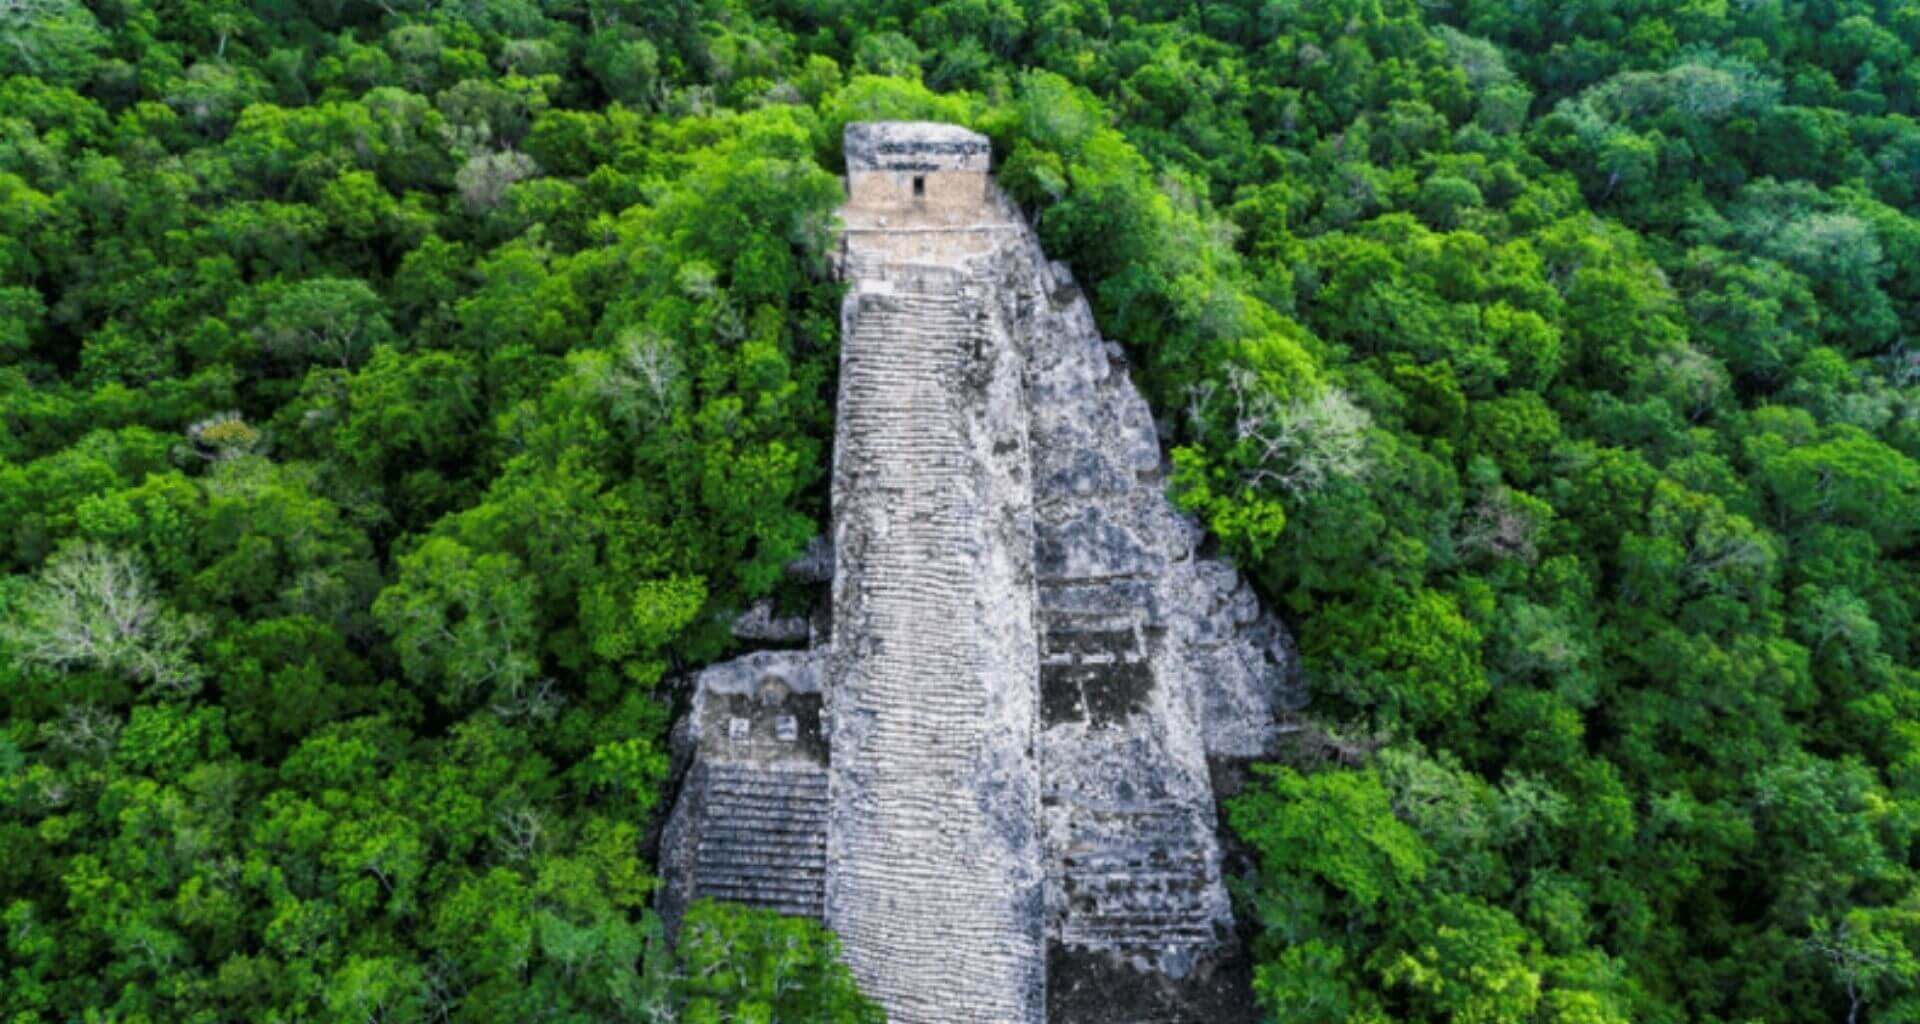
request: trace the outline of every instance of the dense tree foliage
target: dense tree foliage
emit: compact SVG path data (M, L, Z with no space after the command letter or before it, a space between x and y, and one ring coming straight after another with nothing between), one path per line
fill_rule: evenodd
M0 564L0 682L1 1017L29 1020L614 1020L682 1010L686 1019L860 1020L870 1016L815 928L717 910L696 913L677 962L660 952L641 840L665 770L663 674L721 651L723 611L769 589L819 521L836 296L823 264L838 187L815 158L817 116L787 105L717 109L699 81L758 66L749 35L734 59L711 52L726 37L662 38L648 5L596 5L550 17L530 7L394 10L230 4L84 6L60 1L7 7L0 126Z
M725 652L729 611L780 586L779 569L823 522L838 293L826 274L841 124L865 116L939 116L991 134L1003 183L1091 291L1103 330L1128 344L1173 441L1176 494L1295 624L1316 696L1313 729L1228 810L1259 864L1239 893L1258 929L1256 998L1275 1021L1920 1021L1920 11L1911 2L1412 0L871 0L21 1L0 5L0 947L0 1011L10 1020L870 1019L817 929L704 907L676 958L659 950L639 840L665 772L666 678Z

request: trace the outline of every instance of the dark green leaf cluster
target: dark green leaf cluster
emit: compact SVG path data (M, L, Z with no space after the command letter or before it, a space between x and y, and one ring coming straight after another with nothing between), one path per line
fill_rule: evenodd
M838 290L824 267L837 184L816 160L818 118L802 107L740 102L775 65L757 26L717 5L665 15L653 4L154 4L30 0L0 11L0 574L0 1018L12 1021L407 1021L872 1020L816 925L721 909L695 910L679 960L660 943L643 843L666 771L667 675L723 650L728 610L769 592L820 521Z
M1920 18L1910 3L1507 3L1340 0L1329 3L768 3L808 47L861 70L974 91L1010 187L1094 294L1101 326L1133 347L1160 416L1173 427L1176 494L1293 618L1317 697L1311 736L1229 814L1263 864L1244 892L1262 927L1258 995L1275 1020L1680 1021L1910 1020L1920 1013L1918 526L1920 522L1920 164Z

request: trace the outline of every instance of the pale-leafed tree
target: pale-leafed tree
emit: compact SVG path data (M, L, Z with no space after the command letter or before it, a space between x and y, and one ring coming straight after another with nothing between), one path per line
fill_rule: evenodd
M1469 84L1477 91L1514 82L1515 77L1498 45L1491 41L1473 36L1447 25L1436 25L1433 34L1445 45L1450 59L1467 77Z
M0 627L5 650L24 663L60 670L91 669L115 672L170 693L190 693L198 687L203 672L191 657L191 646L202 631L198 621L174 612L162 600L141 562L132 554L92 543L66 546L52 556Z
M59 80L81 78L96 62L96 52L106 47L107 40L93 14L78 0L0 0L0 75L23 73Z
M1219 415L1215 410L1224 406L1225 424L1238 451L1241 482L1250 488L1273 486L1295 495L1307 495L1336 480L1362 477L1372 468L1366 435L1372 425L1371 417L1338 388L1326 387L1307 397L1280 399L1252 371L1236 368L1228 372L1224 385L1209 383L1190 391L1188 414L1201 424Z
M523 862L532 859L539 850L547 830L544 816L539 809L524 804L496 811L491 837L494 845L502 858L510 862Z
M1713 410L1732 389L1731 378L1724 366L1710 356L1689 345L1663 354L1656 360L1655 371L1658 387L1690 421L1697 422Z
M1920 385L1920 345L1904 340L1884 357L1884 361L1890 381L1897 387L1909 387Z
M105 710L90 704L82 704L65 707L59 721L46 723L40 727L41 736L53 747L71 755L89 758L101 758L111 751L123 724L121 719Z
M682 400L685 384L683 367L672 343L655 332L639 329L630 329L622 333L613 351L581 360L579 370L592 394L607 403L614 417L632 426L657 423L668 418Z
M1769 108L1777 103L1783 88L1779 82L1763 74L1742 60L1724 59L1710 63L1696 60L1683 62L1663 72L1625 71L1587 90L1573 102L1588 107L1611 120L1621 120L1671 110L1700 121L1715 123L1744 112Z
M166 98L168 104L193 126L206 131L224 130L247 104L261 98L258 84L221 60L202 60L191 66L169 89Z
M325 362L347 369L366 358L376 346L395 338L380 297L363 280L322 277L302 281L279 292L268 304L257 335L269 351L295 364Z
M485 213L495 208L504 200L507 190L514 184L532 177L538 173L538 168L531 156L512 150L475 154L456 172L455 184L468 210L474 213Z
M1464 515L1459 540L1461 549L1468 552L1483 553L1496 558L1514 558L1531 565L1538 559L1537 538L1544 517L1541 509L1533 507L1509 488L1499 487L1482 496Z
M704 302L714 297L719 293L718 276L711 264L700 260L691 260L681 266L675 276L676 282L684 295L696 302Z
M1823 651L1835 646L1852 650L1871 652L1879 650L1882 630L1869 603L1844 587L1815 591L1799 612L1810 633L1816 638L1816 651Z
M1775 574L1778 555L1766 536L1743 517L1727 515L1709 518L1699 524L1687 541L1685 575L1689 584L1705 592L1722 594L1752 592Z
M747 324L731 293L721 285L717 271L708 262L696 260L683 265L676 274L675 280L683 295L693 301L709 306L711 310L710 321L716 337L729 344L737 343L747 335Z

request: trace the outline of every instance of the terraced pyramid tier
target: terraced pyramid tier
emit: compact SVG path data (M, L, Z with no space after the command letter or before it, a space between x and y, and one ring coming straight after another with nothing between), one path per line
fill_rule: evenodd
M823 912L829 778L823 768L719 763L707 766L706 799L710 817L698 840L694 888L696 896L745 903L792 915L819 918Z

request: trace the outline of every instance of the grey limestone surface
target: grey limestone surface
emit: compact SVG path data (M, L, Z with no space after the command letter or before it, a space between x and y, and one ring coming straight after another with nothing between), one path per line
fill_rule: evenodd
M1170 503L1155 424L1118 347L1102 338L1064 263L1047 261L1032 230L988 181L980 191L947 193L936 217L918 217L897 191L851 189L840 266L847 281L830 534L792 568L830 592L811 623L752 608L735 627L741 638L814 647L756 652L701 672L678 742L692 760L662 842L663 910L672 921L694 897L732 898L822 919L840 935L847 965L896 1022L1226 1021L1249 1000L1228 976L1237 957L1209 766L1271 754L1283 715L1303 701L1287 633L1230 566L1206 555L1204 533ZM950 125L868 123L847 126L848 170L986 171L988 140ZM959 241L928 243L928 231L951 232Z
M932 122L856 122L848 125L843 136L843 146L848 171L854 173L865 171L959 171L988 172L991 148L987 138L955 125Z
M1036 724L1033 547L1020 363L978 282L958 267L900 267L880 290L858 280L846 299L833 486L836 572L831 590L836 637L829 658L832 747L826 921L840 937L852 973L896 1021L1038 1021L1043 1014L1044 948L1039 914L1043 879L1037 819L1039 792L1032 757Z
M805 643L811 639L811 624L806 616L782 616L777 613L771 600L761 600L753 604L736 618L731 629L732 635L739 640L752 643L769 644Z

